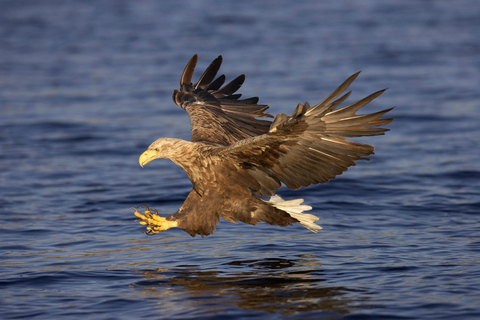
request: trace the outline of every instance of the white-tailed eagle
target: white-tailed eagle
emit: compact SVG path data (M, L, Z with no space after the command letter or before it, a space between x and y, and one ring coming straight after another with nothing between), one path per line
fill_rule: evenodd
M196 83L191 83L198 56L194 55L187 65L181 77L180 89L173 92L173 101L188 113L191 124L191 141L169 138L161 138L152 143L139 159L141 167L155 159L169 159L185 170L194 188L176 213L164 218L159 216L156 210L145 207L143 214L135 210L135 214L147 229L147 234L155 234L173 227L181 228L192 236L199 235L206 236L214 231L221 217L230 222L241 222L255 225L261 221L274 225L286 226L296 222L314 232L323 229L314 222L319 218L302 212L313 208L302 204L303 199L285 201L274 192L283 185L294 190L314 184L324 183L343 173L359 159L364 159L375 152L373 146L345 140L351 137L382 135L389 129L379 127L390 123L394 119L381 119L390 109L370 114L357 115L357 111L382 94L384 90L376 92L350 105L339 108L340 104L347 99L351 92L343 93L360 73L352 75L320 103L310 107L308 102L298 104L292 115L278 114L273 121L267 119L273 117L265 112L268 106L258 104L258 98L239 99L241 95L235 93L244 82L245 76L241 75L224 86L225 75L215 78L222 62L221 55L214 60ZM270 196L268 201L259 196Z

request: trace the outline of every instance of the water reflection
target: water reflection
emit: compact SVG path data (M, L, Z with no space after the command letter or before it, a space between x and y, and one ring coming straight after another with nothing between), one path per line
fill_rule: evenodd
M261 311L269 313L278 313L286 315L315 311L317 317L322 314L331 319L347 314L349 300L346 295L350 290L343 287L323 285L321 264L315 259L298 257L299 259L270 258L257 260L237 260L222 264L224 270L203 270L196 266L181 266L171 269L143 270L145 279L134 284L136 288L140 288L147 297L158 299L159 311L165 311L164 308L170 309L186 307L184 303L188 301L188 309L194 308L204 315L221 312L220 308L229 310L228 306L245 310ZM187 297L178 295L188 293ZM177 305L175 301L182 301Z

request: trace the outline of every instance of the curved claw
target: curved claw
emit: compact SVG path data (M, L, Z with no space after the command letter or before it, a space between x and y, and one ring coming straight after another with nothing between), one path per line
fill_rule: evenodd
M135 210L134 215L138 218L142 220L145 220L146 217L139 212L136 208L132 207L133 208L130 208Z
M145 209L143 214L138 211L135 207L131 208L135 210L134 215L141 220L137 220L140 224L146 226L147 231L141 231L148 235L153 235L164 231L169 229L173 227L178 227L178 222L173 220L169 220L159 215L157 210L153 208L149 208L146 204L139 207Z
M151 210L148 206L144 205L140 206L144 208L145 208L144 215L151 219L152 217L152 212ZM153 210L155 210L154 208Z

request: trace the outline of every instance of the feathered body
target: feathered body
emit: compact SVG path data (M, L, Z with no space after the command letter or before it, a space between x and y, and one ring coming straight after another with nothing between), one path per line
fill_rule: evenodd
M286 226L296 222L315 232L322 228L314 223L317 217L303 212L312 208L302 204L302 199L286 201L275 195L275 191L283 184L293 190L313 184L324 183L345 171L359 159L364 159L374 151L373 146L346 141L349 137L380 135L389 129L378 127L389 123L394 119L380 119L390 109L367 115L356 115L358 110L380 95L384 90L379 91L349 106L337 108L351 93L341 95L359 74L354 74L318 105L299 104L291 116L280 114L272 121L261 119L272 116L264 112L269 106L257 104L259 98L239 99L241 94L235 94L245 79L243 74L224 86L225 76L215 78L222 61L221 56L215 59L196 83L191 82L197 59L196 54L186 66L180 81L180 91L174 90L173 101L188 113L191 123L192 141L168 138L158 139L141 155L139 161L142 166L155 159L164 158L169 159L185 170L194 187L183 204L175 214L162 218L147 209L145 215L136 212L137 217L142 219L141 223L146 225L149 235L174 227L179 227L191 235L210 235L221 217L231 222L242 222L254 225L261 221L274 225ZM258 196L271 196L270 201L263 200Z

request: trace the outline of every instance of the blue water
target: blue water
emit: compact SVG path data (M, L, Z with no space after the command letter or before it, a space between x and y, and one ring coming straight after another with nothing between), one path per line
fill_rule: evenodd
M32 1L0 0L0 319L435 319L480 319L480 39L480 6L477 0L397 1L175 1ZM271 113L290 113L299 101L319 102L347 77L360 69L362 73L352 87L351 101L388 86L389 90L365 110L371 112L395 106L390 133L360 141L375 144L376 153L370 162L363 161L333 181L294 192L282 189L279 193L286 198L303 197L319 217L324 230L315 235L301 226L286 227L237 225L222 221L213 235L203 239L175 229L150 237L142 233L130 207L144 204L157 208L162 215L174 214L192 187L184 172L170 162L158 160L141 169L136 159L154 139L164 136L189 139L189 117L171 101L172 90L177 88L184 65L194 53L199 53L199 70L221 53L224 57L223 71L229 80L244 72L248 77L241 91L245 96L260 96L260 102L271 105Z

